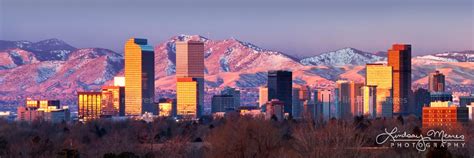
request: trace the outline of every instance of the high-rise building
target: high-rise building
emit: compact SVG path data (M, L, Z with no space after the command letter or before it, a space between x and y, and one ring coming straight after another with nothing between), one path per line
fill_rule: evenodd
M336 81L336 87L339 93L337 97L338 104L340 108L340 109L337 110L340 111L341 117L344 118L351 118L354 116L358 115L359 111L358 112L358 107L360 107L363 105L359 105L363 102L358 100L362 95L360 88L365 84L361 83L357 83L353 81L338 80L340 81Z
M261 107L265 105L268 101L269 100L268 97L268 88L265 86L261 86L263 87L259 87L259 102L258 100L259 107Z
M204 107L204 93L205 95L204 86L204 71L205 67L204 62L204 43L199 41L188 40L190 41L180 41L176 42L176 78L193 78L194 81L197 82L197 102L196 106L197 110L196 113L196 117L200 117L203 115ZM178 104L179 106L179 99Z
M125 114L125 87L119 86L103 86L102 89L102 100L101 115L104 116L124 116Z
M280 71L269 71L268 74L268 80L267 84L268 90L268 98L270 102L273 99L277 99L285 103L284 108L284 112L290 114L288 115L292 115L292 72L290 71L284 71L278 70Z
M393 71L393 76L392 74L393 82L393 113L396 114L406 114L410 113L410 108L411 100L410 102L411 84L411 45L405 44L394 44L391 49L388 50L388 65L392 67Z
M445 90L445 76L441 73L438 71L433 72L435 73L431 73L429 74L428 89L431 92L444 92Z
M351 102L351 85L349 81L343 80L340 80L336 81L336 87L338 91L337 99L334 101L338 101L338 103L339 109L335 109L338 111L339 111L342 118L352 118L352 111L353 111L351 107L352 103Z
M361 89L364 85L364 83L354 82L355 81L350 81L350 104L352 116L363 115L362 113L363 103L362 96L363 94Z
M468 122L469 118L469 109L466 107L462 107L452 106L452 102L453 98L451 93L441 92L433 92L430 97L431 101L429 107L423 107L422 118L422 127L432 127L436 126L447 127L449 128L455 124Z
M177 87L176 91L177 101L177 115L181 116L185 118L195 118L199 116L197 116L198 110L198 99L199 93L198 89L199 85L198 81L194 78L187 77L185 78L177 78Z
M169 117L173 116L174 99L164 98L159 100L158 107L159 110L158 115L164 117Z
M422 115L423 106L424 107L429 107L430 103L430 93L427 89L419 88L414 92L414 109L415 109L414 113L417 117L421 117Z
M361 88L363 91L363 98L364 102L363 110L363 114L369 117L370 118L376 118L377 116L377 94L377 86L371 85L366 85L368 86L364 86Z
M302 108L302 103L300 99L300 89L298 88L293 88L292 91L292 106L293 110L292 108L293 115L292 113L293 118L300 118L302 114L301 115L302 110L303 106Z
M228 95L232 96L233 100L233 108L236 109L240 106L240 99L241 101L240 95L240 91L234 88L229 87L225 87L221 92L221 95Z
M309 102L311 99L311 94L310 90L308 86L298 85L293 88L292 101L293 114L293 118L297 118L297 119L301 118L306 114L304 113L309 111L307 109L308 107Z
M211 110L211 111L213 114L219 112L226 112L235 111L238 107L239 106L235 106L234 101L235 101L233 96L231 95L215 95L212 97Z
M154 51L152 46L148 45L146 39L132 38L126 42L125 47L124 55L125 61L125 70L124 72L126 80L125 81L126 88L125 89L125 115L140 115L146 112L150 112L156 115L157 111L154 102L154 93L155 89L154 80L155 77L154 72Z
M87 121L100 118L101 114L102 98L102 93L100 92L77 92L78 98L78 115L79 119L83 121Z
M377 117L391 117L393 113L388 111L388 110L393 109L392 94L392 80L393 76L392 72L392 68L393 67L382 64L366 64L366 85L372 86L376 86L377 90L376 99L376 103Z
M317 94L317 104L316 105L320 111L316 113L321 114L316 118L321 118L325 120L329 120L331 118L336 116L332 115L331 114L335 112L335 107L333 110L333 105L334 103L332 101L334 96L333 95L331 90L319 90Z

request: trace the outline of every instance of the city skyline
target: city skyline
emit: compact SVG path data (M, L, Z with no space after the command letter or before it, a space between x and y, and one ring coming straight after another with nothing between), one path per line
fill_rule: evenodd
M19 1L2 1L0 4L2 19L0 26L0 40L26 40L37 41L50 38L59 38L81 47L102 47L121 52L121 39L128 38L132 36L148 38L152 45L162 42L175 35L182 34L198 34L213 39L222 39L233 38L245 40L270 49L296 56L309 56L346 47L353 47L372 52L385 51L385 46L397 42L410 43L417 46L413 48L414 55L426 54L436 52L469 50L473 49L472 11L472 1L467 0L452 2L438 0L434 1L386 1L382 2L370 0L356 2L346 1L343 6L340 2L306 1L299 1L292 3L281 1L272 1L272 3L258 2L251 3L246 1L225 3L208 0L197 3L181 1L171 2L158 2L146 1L142 3L131 5L125 5L123 1L100 1L87 1L80 4L50 0L39 2L21 0ZM122 20L128 20L143 23L143 25L123 25ZM142 16L137 18L120 10L126 8ZM394 22L403 21L409 26L400 26ZM98 16L81 16L84 11ZM223 10L227 11L216 15L211 13ZM150 7L159 7L155 11ZM187 27L186 22L194 26ZM23 19L19 24L16 19ZM15 12L21 9L25 12ZM33 11L36 16L30 16ZM250 3L250 7L244 3Z

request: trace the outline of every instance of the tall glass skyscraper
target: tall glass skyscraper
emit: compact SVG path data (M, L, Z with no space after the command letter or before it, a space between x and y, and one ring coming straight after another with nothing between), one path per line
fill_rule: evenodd
M176 42L176 78L192 78L197 84L197 100L196 113L196 117L200 117L203 115L204 107L204 71L205 67L204 62L204 43L199 41L188 40L190 41L180 41ZM180 110L180 101L178 96L177 107ZM181 94L180 93L177 89L177 94Z
M410 102L411 86L411 45L405 44L394 44L391 49L388 50L388 65L393 67L393 114L408 114L410 111L410 106L411 100Z
M132 38L126 42L125 47L125 86L126 84L125 93L125 115L140 115L145 112L150 112L157 115L157 109L154 105L154 61L154 51L152 46L148 45L146 39Z
M279 70L281 71L269 71L268 74L268 80L267 84L268 92L268 101L270 101L273 99L277 99L283 102L284 102L284 112L290 114L288 115L292 115L292 72L290 71L283 71Z

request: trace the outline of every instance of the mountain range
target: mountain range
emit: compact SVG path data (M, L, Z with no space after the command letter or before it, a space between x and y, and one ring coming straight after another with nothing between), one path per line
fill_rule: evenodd
M176 49L175 42L179 40L198 40L204 42L205 46L206 86L208 90L217 90L227 86L245 88L252 88L260 86L266 83L266 71L271 70L289 70L293 71L294 84L306 84L312 87L323 88L332 88L334 82L339 79L345 79L363 82L365 72L364 67L365 63L386 62L386 53L382 52L371 53L352 48L345 48L300 59L281 52L261 48L253 44L235 39L213 40L197 35L180 35L172 37L161 43L154 45L155 53L155 82L157 94L175 89L175 71ZM55 98L63 100L67 103L74 103L76 91L98 91L102 85L111 85L114 76L123 76L124 61L122 53L118 53L108 49L100 48L76 48L59 39L50 39L37 42L21 41L0 41L0 105L14 103L27 97L40 98ZM436 53L430 55L416 56L412 58L412 77L415 85L427 85L427 74L439 70L446 75L446 81L449 87L459 87L462 83L471 91L474 84L474 50Z

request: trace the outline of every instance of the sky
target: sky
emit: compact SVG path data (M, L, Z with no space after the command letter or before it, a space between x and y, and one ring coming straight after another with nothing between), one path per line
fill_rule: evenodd
M252 43L263 48L273 50L300 57L313 55L346 47L351 47L370 52L385 51L394 43L412 43L413 54L418 55L457 50L474 50L474 1L470 0L334 0L238 0L164 0L160 1L142 0L86 0L76 1L54 0L0 0L0 40L21 40L38 41L51 38L58 38L78 48L93 47L108 48L118 52L123 52L123 45L128 38L135 37L148 38L150 44L155 45L179 34L198 34L212 39L221 40L231 38Z

